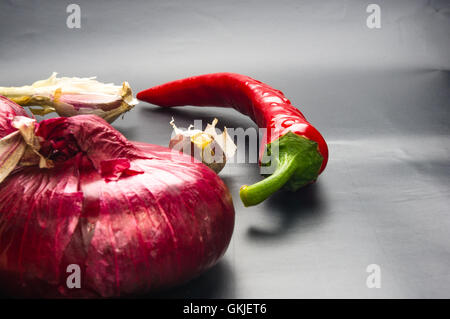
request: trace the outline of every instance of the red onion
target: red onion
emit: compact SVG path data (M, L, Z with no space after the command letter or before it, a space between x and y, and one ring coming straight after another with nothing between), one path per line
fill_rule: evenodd
M234 210L230 193L220 178L210 169L188 156L160 146L129 141L101 118L94 115L81 115L68 118L55 118L36 123L35 134L39 142L32 148L36 155L48 161L48 168L39 168L37 161L19 162L0 185L0 288L16 295L26 296L109 297L141 293L172 286L189 280L215 264L224 253L229 243L234 228ZM26 114L21 107L1 97L0 102L0 139L18 130L12 124ZM81 288L67 287L68 265L79 265L81 272Z

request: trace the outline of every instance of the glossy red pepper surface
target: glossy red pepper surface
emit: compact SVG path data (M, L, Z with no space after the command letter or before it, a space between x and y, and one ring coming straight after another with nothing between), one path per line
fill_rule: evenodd
M248 116L260 127L266 128L270 133L266 143L270 143L284 135L289 131L317 142L319 151L323 157L323 161L320 172L325 169L328 159L328 148L324 139L317 129L308 122L303 114L295 107L291 103L280 90L275 89L266 84L247 76L234 73L215 73L197 76L174 81L139 92L137 98L159 106L168 107L187 105L231 107ZM263 150L265 145L260 145Z
M260 156L262 156L268 145L284 136L289 132L317 143L317 149L323 159L320 165L319 175L325 168L328 161L328 148L324 139L317 129L308 122L303 114L286 98L282 92L264 83L244 75L232 73L216 73L190 77L153 87L138 93L136 98L163 107L169 107L186 105L231 107L253 119L259 127L267 129L265 141L261 146Z

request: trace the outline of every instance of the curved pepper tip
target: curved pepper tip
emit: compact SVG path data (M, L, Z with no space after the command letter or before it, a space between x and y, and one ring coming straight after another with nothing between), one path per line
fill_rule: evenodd
M144 92L146 91L141 91L136 94L136 98L143 101L144 99Z

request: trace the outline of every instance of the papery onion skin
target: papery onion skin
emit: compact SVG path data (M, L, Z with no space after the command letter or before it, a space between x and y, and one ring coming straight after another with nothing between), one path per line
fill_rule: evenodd
M26 111L20 106L5 97L0 95L0 138L1 138L17 130L12 125L12 121L15 116L24 116L28 117Z
M22 106L28 106L33 114L42 116L54 112L63 117L68 117L78 115L93 114L102 118L111 123L121 115L133 108L138 102L133 96L132 90L128 82L123 82L121 86L117 86L111 83L104 83L97 81L95 77L82 78L76 77L57 77L57 73L53 71L53 74L47 79L36 81L32 84L18 87L0 87L0 95L3 95Z
M189 280L215 264L224 253L230 241L234 225L234 210L231 196L226 186L214 172L201 163L193 162L190 157L160 146L129 141L99 117L92 115L82 115L69 118L48 119L40 123L36 133L44 140L41 150L50 151L49 142L67 138L67 144L76 142L81 151L77 154L69 153L55 161L55 167L43 170L35 166L18 168L0 184L0 282L2 289L14 295L33 297L114 297L149 292L179 284ZM81 267L81 288L68 289L66 282L69 274L66 267L75 263ZM110 171L111 163L117 159L118 171ZM4 120L0 114L0 130ZM105 175L113 179L108 182Z

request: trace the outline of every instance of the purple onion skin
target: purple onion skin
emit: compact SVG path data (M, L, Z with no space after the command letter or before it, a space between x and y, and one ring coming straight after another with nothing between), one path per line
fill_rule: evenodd
M58 102L67 104L72 106L72 107L75 112L82 108L100 109L104 111L109 111L119 107L122 103L123 99L121 96L114 96L98 94L91 94L64 94L59 98ZM76 114L72 114L72 116Z
M15 296L38 297L62 297L91 298L114 297L151 292L183 283L197 276L215 264L224 253L230 241L234 226L234 210L231 196L226 186L216 174L204 165L193 161L191 157L160 146L129 141L101 118L93 115L82 115L69 118L57 118L41 121L36 133L43 138L41 151L55 161L55 168L41 169L35 166L18 168L0 184L0 288ZM66 282L69 274L66 267L75 263L81 267L81 288L68 289ZM0 132L5 132L5 121L3 112L0 116ZM4 101L0 101L0 109L7 108Z
M19 105L10 100L5 97L0 95L0 138L1 138L17 130L10 124L14 116L24 116L28 117L26 111Z

